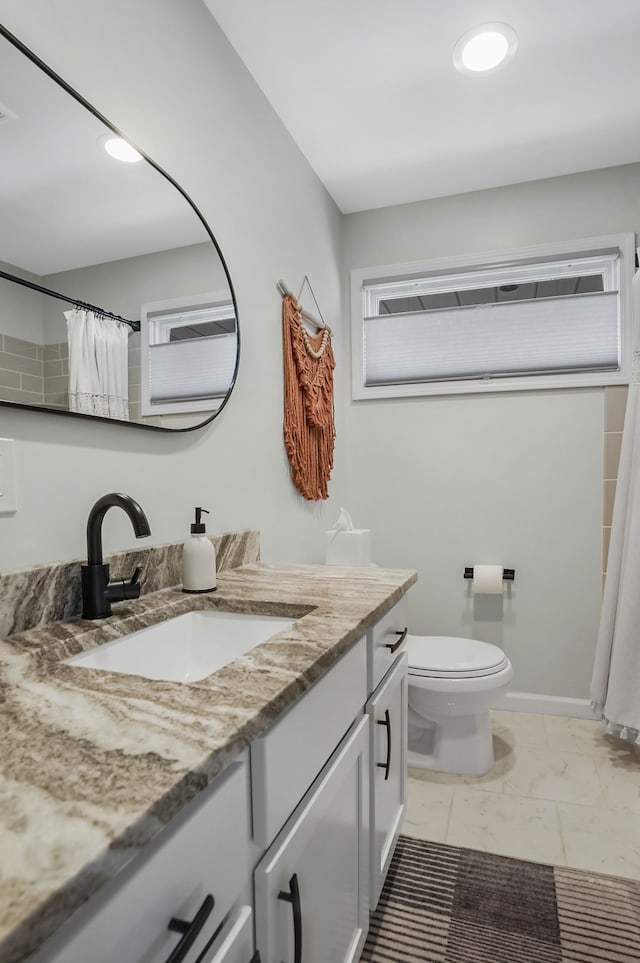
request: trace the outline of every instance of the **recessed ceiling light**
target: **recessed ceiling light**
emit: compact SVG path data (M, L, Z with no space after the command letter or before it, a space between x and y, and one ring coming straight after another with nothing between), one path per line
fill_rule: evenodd
M143 156L124 139L114 134L107 134L101 136L98 140L99 145L112 157L123 162L130 163L134 163L143 160Z
M488 23L476 27L464 34L457 43L454 49L453 62L457 69L465 73L485 73L506 65L516 52L517 46L517 37L515 31L505 23Z

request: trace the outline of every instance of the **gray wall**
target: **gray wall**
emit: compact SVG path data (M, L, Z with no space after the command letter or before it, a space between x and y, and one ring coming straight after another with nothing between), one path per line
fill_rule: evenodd
M0 279L0 333L38 344L43 344L43 311L42 296L30 289L10 281ZM32 282L41 283L41 278L5 262L0 261L0 269Z
M473 636L502 645L515 665L515 690L587 698L599 615L602 511L603 389L587 389L350 402L347 425L349 439L348 502L358 525L373 528L377 563L416 566L422 578L410 598L411 629L416 633ZM350 215L345 218L345 264L348 269L640 229L640 164ZM516 567L516 580L505 599L473 597L461 574L465 566L486 562Z
M373 528L376 562L419 568L421 580L410 601L413 631L470 634L502 643L516 665L516 688L582 697L587 693L599 606L603 415L601 389L355 403L349 402L346 268L636 229L640 220L640 168L632 166L342 217L199 0L0 0L0 19L182 184L211 224L227 260L238 298L242 340L241 364L236 389L221 417L201 432L174 436L27 412L1 411L0 435L16 438L19 513L0 519L0 566L5 569L83 555L86 516L94 500L108 490L126 490L139 499L150 517L153 544L177 539L187 532L194 504L212 508L213 532L249 527L261 529L264 559L321 560L324 532L344 503L359 525ZM282 441L282 361L278 277L296 288L309 273L324 315L335 331L337 444L331 503L305 504L291 486ZM518 570L512 596L497 614L494 599L469 600L460 568L478 561L505 562ZM135 544L126 520L111 511L104 526L106 551ZM109 50L108 68L97 68L99 50Z
M0 0L0 20L179 182L210 223L224 253L237 294L242 338L241 364L235 391L221 416L208 427L194 433L167 435L49 415L1 410L0 435L16 439L19 510L16 516L0 517L0 566L5 569L84 555L86 517L93 502L106 491L123 490L138 498L149 516L153 544L186 537L194 504L212 509L212 533L249 527L262 530L263 558L313 561L321 557L324 531L337 508L306 504L291 485L282 439L282 373L281 300L275 281L282 276L296 290L308 273L324 314L336 332L338 444L331 493L339 505L344 496L345 320L341 290L341 215L199 0L21 0ZM126 548L136 543L125 518L112 510L104 526L106 549ZM108 63L101 61L100 51L109 50Z
M212 243L202 243L136 257L128 258L47 276L39 283L128 318L139 320L142 303L217 291L228 291L228 284L222 264ZM64 313L70 306L50 298L44 298L44 329L46 343L66 339L66 327Z

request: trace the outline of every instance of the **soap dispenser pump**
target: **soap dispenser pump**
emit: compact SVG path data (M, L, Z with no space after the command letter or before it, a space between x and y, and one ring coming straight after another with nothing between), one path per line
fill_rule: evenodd
M201 593L212 592L216 590L216 556L214 546L206 535L206 526L201 520L202 513L210 514L207 510L200 507L195 507L195 522L190 525L191 537L184 542L182 563L183 575L183 586L182 591L186 593Z

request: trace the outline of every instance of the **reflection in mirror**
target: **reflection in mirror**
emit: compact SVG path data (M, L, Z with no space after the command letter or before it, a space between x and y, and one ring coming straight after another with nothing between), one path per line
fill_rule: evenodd
M181 190L149 161L123 162L113 158L103 148L111 129L3 32L0 36L0 271L0 403L93 415L147 426L186 430L207 422L223 407L233 386L237 365L239 341L235 303L226 267L207 226Z

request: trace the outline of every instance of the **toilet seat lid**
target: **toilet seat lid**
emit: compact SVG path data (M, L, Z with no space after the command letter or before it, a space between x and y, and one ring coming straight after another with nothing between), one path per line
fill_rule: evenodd
M442 636L409 636L407 638L407 646L409 669L409 674L445 678L485 676L495 674L507 666L508 660L504 653L499 647L479 640Z

